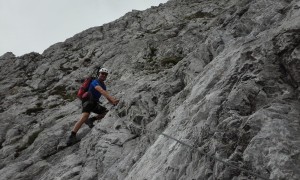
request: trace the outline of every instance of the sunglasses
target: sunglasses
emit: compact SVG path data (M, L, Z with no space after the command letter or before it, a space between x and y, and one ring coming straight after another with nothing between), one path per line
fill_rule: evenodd
M109 73L100 72L101 75L107 76L108 74Z

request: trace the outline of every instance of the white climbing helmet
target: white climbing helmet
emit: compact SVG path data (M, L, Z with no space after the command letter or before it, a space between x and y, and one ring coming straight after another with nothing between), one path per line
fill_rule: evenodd
M109 73L108 69L105 68L101 68L99 71L99 73L103 72L109 74Z

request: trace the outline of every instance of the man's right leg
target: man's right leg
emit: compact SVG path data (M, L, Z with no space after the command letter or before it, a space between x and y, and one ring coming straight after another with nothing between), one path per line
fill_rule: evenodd
M76 143L77 139L76 141L76 134L82 125L88 118L90 114L91 113L85 112L83 112L81 117L80 119L75 125L72 131L70 136L68 138L67 142L67 146L71 145L75 143Z
M91 113L85 112L83 112L81 118L75 125L72 131L73 132L77 133L80 128L82 125L88 118L90 114Z

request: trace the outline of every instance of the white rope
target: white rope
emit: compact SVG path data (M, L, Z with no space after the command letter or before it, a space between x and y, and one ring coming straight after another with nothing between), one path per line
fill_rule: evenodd
M264 180L269 180L269 178L263 176L257 173L251 171L244 168L242 168L227 162L224 160L208 154L188 144L173 137L169 135L163 133L159 133L154 131L148 130L146 128L142 128L134 126L134 127L143 131L147 131L151 133L153 133L158 135L162 135L179 143L192 149L193 150L200 152L201 154L213 159L220 162L224 163L224 164L233 168L238 169L242 171L252 175L258 178L260 178ZM116 111L114 111L118 118L120 118ZM111 109L111 110L115 110L114 105Z

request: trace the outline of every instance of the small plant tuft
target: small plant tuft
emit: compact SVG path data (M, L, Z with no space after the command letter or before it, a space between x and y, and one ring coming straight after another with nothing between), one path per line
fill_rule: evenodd
M51 91L50 90L50 95L60 95L63 99L68 101L72 101L76 99L76 95L74 91L74 93L67 92L66 87L66 86L61 85L56 87Z
M37 114L42 111L44 110L44 108L40 106L35 106L37 107L31 108L26 110L25 114L29 115L33 114Z
M211 18L215 17L213 14L205 12L199 11L191 15L185 17L185 19L189 20L201 18Z
M168 57L161 60L161 65L164 66L171 66L169 65L173 66L177 64L177 63L183 59L182 57L178 57L174 56L172 57Z

